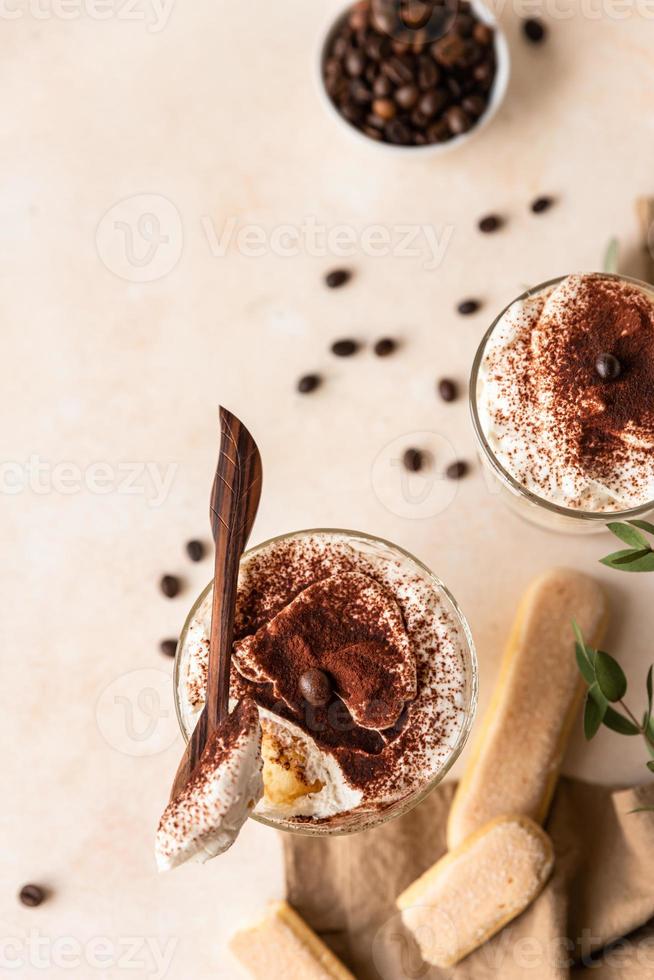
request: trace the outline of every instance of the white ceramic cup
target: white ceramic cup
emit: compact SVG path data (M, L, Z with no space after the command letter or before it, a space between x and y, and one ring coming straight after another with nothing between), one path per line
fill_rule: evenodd
M354 4L351 0L339 12L336 17L332 17L322 33L316 59L317 86L320 99L328 114L340 124L347 132L361 143L374 147L384 152L406 156L437 156L451 151L465 144L488 125L504 101L510 77L510 55L507 39L490 9L480 0L471 0L471 6L474 13L482 22L492 27L495 33L496 73L486 110L471 129L442 143L437 143L419 146L392 144L372 139L343 117L325 89L323 70L325 59L335 31Z

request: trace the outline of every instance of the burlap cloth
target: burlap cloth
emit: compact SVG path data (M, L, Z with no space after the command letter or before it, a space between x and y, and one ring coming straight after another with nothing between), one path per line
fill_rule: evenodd
M654 785L619 791L561 779L546 828L556 846L555 872L544 892L528 910L493 939L453 969L446 972L424 964L393 903L397 895L445 852L445 825L454 785L444 784L412 812L381 827L357 835L327 839L284 836L288 899L360 980L434 980L445 977L460 980L521 980L532 977L536 980L652 980L654 976L654 813L628 813L637 807L654 804Z

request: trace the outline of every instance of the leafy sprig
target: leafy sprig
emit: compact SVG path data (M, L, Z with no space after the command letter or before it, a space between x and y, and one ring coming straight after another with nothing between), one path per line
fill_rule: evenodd
M654 548L642 532L654 536L654 524L641 520L633 520L625 523L621 522L612 522L607 525L608 529L621 541L630 547L612 553L600 560L603 564L618 571L631 572L654 572Z
M587 740L591 740L602 725L622 735L643 737L651 758L647 763L648 769L654 773L654 665L650 666L646 679L647 707L640 722L624 701L628 688L627 679L619 663L608 653L588 646L577 623L573 623L576 641L575 649L578 667L588 687L584 708L584 732ZM620 711L611 705L619 705Z

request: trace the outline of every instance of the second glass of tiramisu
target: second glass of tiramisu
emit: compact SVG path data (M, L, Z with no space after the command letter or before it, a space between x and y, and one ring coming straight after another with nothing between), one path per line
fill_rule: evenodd
M654 508L654 288L623 276L597 273L571 275L551 280L525 292L502 311L483 338L473 366L470 389L472 417L482 460L502 494L523 516L547 528L577 532L599 530L611 521L639 518Z

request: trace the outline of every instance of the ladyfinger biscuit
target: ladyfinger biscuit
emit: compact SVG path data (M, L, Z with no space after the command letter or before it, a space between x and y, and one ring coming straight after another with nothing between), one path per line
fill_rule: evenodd
M284 901L271 904L257 923L236 933L230 941L230 948L240 963L255 980L356 980L353 976L293 909Z
M529 588L520 606L489 708L475 739L468 764L453 801L448 822L448 847L454 848L480 827L495 817L508 813L525 815L540 823L545 820L558 777L567 741L583 696L584 686L576 663L572 623L575 619L589 643L595 646L600 642L607 618L606 598L599 586L586 575L568 569L554 569L540 576Z
M495 818L430 868L397 899L403 922L414 936L425 961L440 968L451 967L488 940L528 907L544 887L552 870L554 857L551 840L539 826L525 816Z

